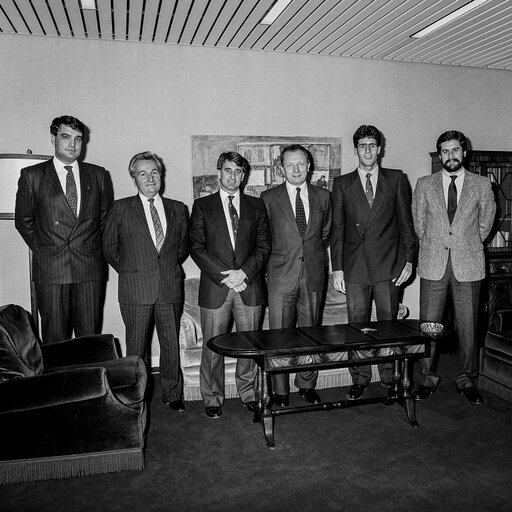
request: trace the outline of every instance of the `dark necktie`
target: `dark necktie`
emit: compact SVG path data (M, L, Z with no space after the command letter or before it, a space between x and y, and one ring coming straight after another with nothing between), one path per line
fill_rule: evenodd
M233 233L234 240L236 241L237 233L239 225L239 219L238 214L236 208L233 203L234 196L228 196L229 202L229 203L228 207L231 220L231 222Z
M154 205L154 198L148 199L150 206L150 211L155 231L156 244L155 242L157 251L160 252L164 239L164 235L162 225L156 208Z
M448 191L448 204L447 211L450 224L452 223L457 207L457 188L455 182L456 176L450 176L451 180Z
M369 206L372 207L373 202L374 198L374 194L373 187L371 181L371 173L367 173L366 176L366 186L365 191Z
M69 205L75 217L77 217L77 207L78 201L76 184L73 172L72 166L67 166L63 167L67 170L66 181L66 198Z
M303 238L305 236L307 225L304 207L300 194L301 190L300 188L296 188L296 221L299 232Z

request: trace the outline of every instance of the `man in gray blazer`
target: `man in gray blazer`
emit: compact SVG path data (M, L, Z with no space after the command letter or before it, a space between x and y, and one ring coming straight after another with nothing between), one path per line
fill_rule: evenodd
M419 179L413 195L412 208L415 230L419 240L419 251L418 274L420 278L420 318L426 321L441 322L448 292L452 297L459 348L460 367L455 380L457 391L474 404L482 403L482 398L474 386L473 381L477 374L476 331L479 303L480 285L485 276L485 260L483 243L492 228L496 206L490 182L487 178L468 172L463 165L467 147L466 137L459 131L447 131L438 138L436 147L444 169L434 174ZM421 360L421 371L418 381L419 386L414 395L416 400L424 400L435 391L440 379L432 366L436 344L432 344L432 356Z
M187 237L188 213L185 205L180 202L159 196L162 178L162 162L156 154L147 151L133 156L129 165L129 172L138 191L137 195L115 201L107 218L103 239L104 251L109 264L119 273L118 296L121 313L126 329L126 355L138 355L145 359L155 324L160 347L160 383L163 402L175 411L184 412L182 371L180 367L179 344L179 330L183 299L183 272L180 265L186 257L188 248Z
M102 232L106 217L113 200L112 187L109 174L104 168L78 160L81 154L86 129L83 123L74 117L65 115L55 118L50 126L51 140L55 154L50 160L22 169L18 184L15 211L15 226L33 253L32 276L41 323L42 338L45 343L60 341L74 336L80 336L100 333L101 329L107 265L102 253Z
M320 306L326 283L326 270L328 265L327 252L331 229L332 219L330 191L314 186L306 182L310 167L310 153L301 145L290 145L281 150L280 159L286 181L277 187L264 191L261 196L265 204L268 213L272 238L272 249L267 268L267 285L269 293L269 328L284 328L295 327L297 322L299 327L319 325L320 317ZM296 373L295 384L299 389L299 394L309 403L319 403L321 400L315 390L318 372L314 371ZM289 402L289 374L278 374L273 377L274 403L279 406L287 406Z

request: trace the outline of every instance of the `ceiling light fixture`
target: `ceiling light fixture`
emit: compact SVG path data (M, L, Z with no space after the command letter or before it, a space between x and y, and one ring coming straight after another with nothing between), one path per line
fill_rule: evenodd
M292 0L277 0L269 10L260 22L260 24L267 25L271 25L290 3Z
M409 37L417 39L424 37L432 32L453 21L461 16L478 7L489 0L473 0L465 5L449 14L437 21L423 29L415 33Z
M96 0L80 0L81 5L83 10L96 10Z

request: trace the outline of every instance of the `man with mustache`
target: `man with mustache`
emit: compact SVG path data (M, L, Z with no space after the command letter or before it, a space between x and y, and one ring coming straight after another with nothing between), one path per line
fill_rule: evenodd
M457 391L473 404L482 404L482 398L474 386L473 381L477 374L476 330L481 282L485 275L484 241L492 228L496 206L490 182L487 178L468 172L463 165L467 147L467 140L463 133L456 131L447 131L438 138L436 147L443 166L443 171L419 179L413 195L412 208L415 230L419 240L419 252L418 273L420 277L420 318L426 321L441 322L448 293L452 299L459 346L460 367L455 380ZM431 357L422 359L417 389L414 394L416 400L425 400L434 392L440 380L432 365L436 345L432 343Z

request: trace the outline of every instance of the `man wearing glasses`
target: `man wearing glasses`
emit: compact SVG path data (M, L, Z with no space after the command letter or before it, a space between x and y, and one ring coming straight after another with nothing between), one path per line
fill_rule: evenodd
M224 400L224 357L210 350L206 344L209 339L230 331L233 318L238 331L255 330L259 328L262 306L265 301L265 282L262 270L268 258L271 246L267 215L264 204L260 199L243 194L240 189L242 183L249 170L249 162L237 152L221 153L217 163L220 190L213 194L194 200L189 231L191 256L200 269L199 301L203 337L202 358L200 372L200 388L204 403L206 416L210 418L220 417ZM256 367L253 359L237 359L235 379L240 399L250 412L255 411L255 387Z

